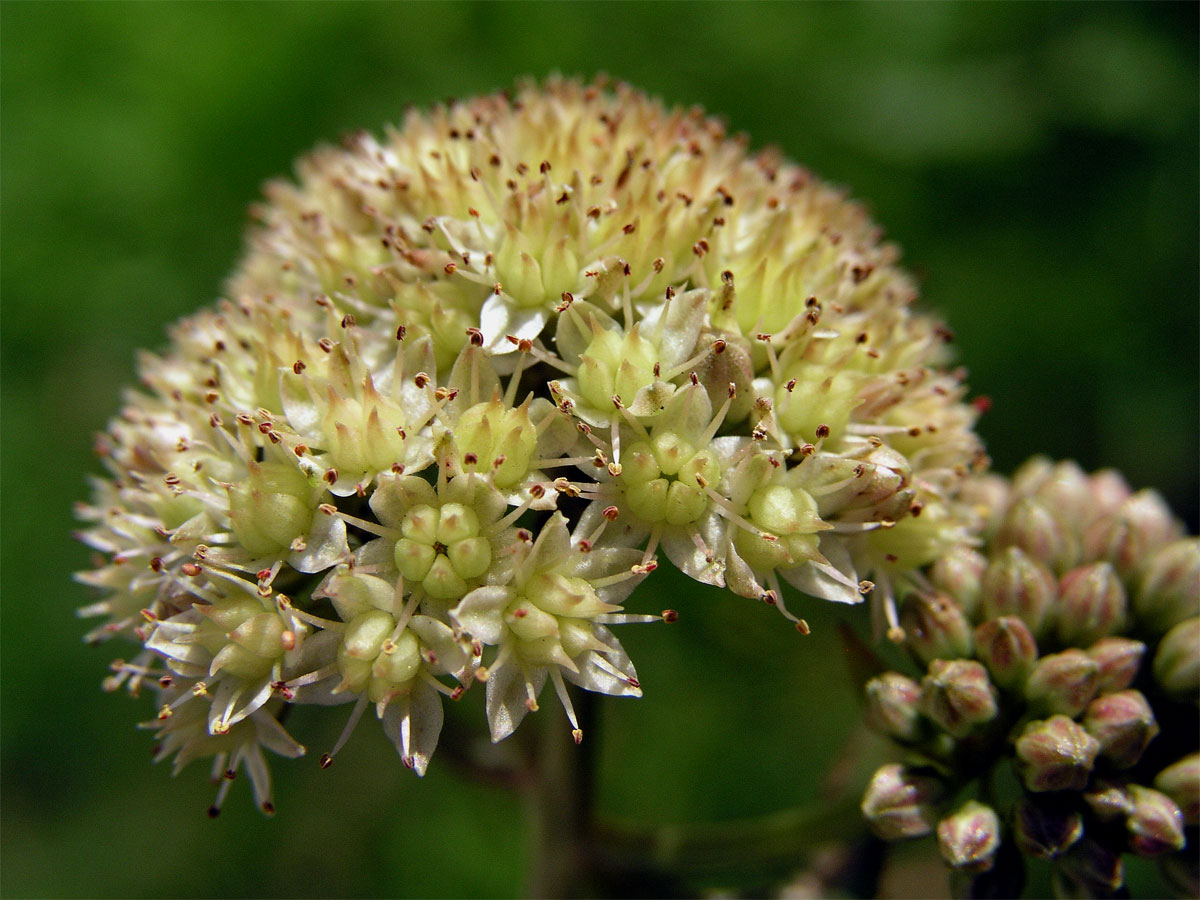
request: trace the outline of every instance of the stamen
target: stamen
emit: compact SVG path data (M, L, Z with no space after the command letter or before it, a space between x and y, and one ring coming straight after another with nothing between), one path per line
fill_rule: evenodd
M336 755L346 743L357 725L369 701L368 696L364 693L357 701L344 728L333 749L321 757L320 762L321 769L328 768Z
M576 744L581 744L583 733L579 726L574 708L560 671L559 667L555 666L551 668L549 673L559 699L572 726L572 735Z

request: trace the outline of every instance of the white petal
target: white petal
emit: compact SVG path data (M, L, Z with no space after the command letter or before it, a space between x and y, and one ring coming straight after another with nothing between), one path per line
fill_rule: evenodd
M523 339L533 340L539 335L549 318L549 311L546 307L519 308L512 301L493 294L484 302L480 315L480 329L484 337L484 347L488 353L499 356L514 352L517 347L506 339L510 335Z
M306 748L292 738L274 716L264 710L260 710L251 718L256 730L258 742L264 747L278 755L290 758L298 758L306 754Z
M318 510L314 515L310 530L305 539L306 545L304 550L289 554L288 563L297 570L304 573L314 573L322 571L350 557L345 521L335 516L328 516Z
M529 711L527 704L528 694L526 684L527 675L520 663L512 659L504 665L493 671L487 682L486 695L486 710L493 742L498 742L511 734L517 727ZM532 685L535 698L540 692L548 675L546 668L538 668L527 674Z
M510 587L489 585L478 588L465 595L450 613L451 619L472 636L489 645L498 644L507 630L502 617L503 610L511 602L515 595Z

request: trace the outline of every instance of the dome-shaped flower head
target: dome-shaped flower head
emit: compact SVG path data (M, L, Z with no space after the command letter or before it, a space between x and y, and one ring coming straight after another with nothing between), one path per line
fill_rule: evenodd
M984 462L959 373L946 369L948 330L911 307L916 290L859 206L773 152L754 153L699 110L670 109L624 85L557 80L415 113L380 137L358 134L300 160L295 181L270 184L224 301L176 325L164 353L141 358L141 385L98 443L109 477L98 481L82 539L104 556L81 579L107 593L83 612L105 618L90 638L121 635L143 645L108 681L134 690L165 673L204 684L208 736L231 734L285 703L354 704L343 740L370 704L411 767L422 773L441 730L442 702L485 680L492 737L509 734L550 679L573 720L568 683L608 694L637 695L635 670L608 626L659 617L621 609L635 582L655 569L658 550L692 578L780 606L786 582L815 597L856 604L876 581L880 616L895 626L894 594L922 567L961 551L973 513L954 498L965 475ZM1138 551L1126 530L1094 532L1083 546Z

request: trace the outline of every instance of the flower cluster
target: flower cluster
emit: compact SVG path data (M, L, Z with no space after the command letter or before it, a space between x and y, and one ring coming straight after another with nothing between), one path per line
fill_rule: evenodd
M403 127L378 138L360 134L300 161L297 182L271 184L224 301L175 325L167 352L140 360L141 384L98 444L110 477L97 481L82 539L105 556L80 578L107 593L84 613L104 618L91 638L131 637L142 650L116 665L108 685L158 691L160 752L183 762L211 754L229 776L244 762L264 809L271 797L261 746L291 757L304 751L277 725L278 708L295 703L354 703L345 737L371 705L408 766L423 773L439 737L443 701L483 682L492 739L507 737L552 682L578 741L581 737L566 683L612 695L638 696L638 676L610 625L672 617L624 612L622 603L663 555L692 578L777 606L804 632L808 626L784 605L783 581L814 597L855 604L874 588L881 627L898 632L895 592L915 583L913 573L965 545L971 516L955 498L966 476L986 464L958 372L946 368L949 333L937 320L910 309L916 290L861 208L770 151L755 155L699 110L668 109L625 86L557 80L410 115Z
M1110 471L1087 476L1074 464L1034 459L1007 483L993 476L980 477L962 492L984 520L985 552L963 548L934 563L926 585L904 597L901 610L904 644L924 673L914 677L890 670L866 685L868 722L907 749L906 763L885 766L874 775L862 807L877 832L887 839L918 837L935 831L945 863L965 878L969 895L1017 896L1023 879L1023 858L1051 861L1061 896L1111 896L1123 888L1123 852L1160 859L1168 879L1186 895L1198 892L1195 849L1200 818L1200 540L1185 537L1156 493L1131 491Z

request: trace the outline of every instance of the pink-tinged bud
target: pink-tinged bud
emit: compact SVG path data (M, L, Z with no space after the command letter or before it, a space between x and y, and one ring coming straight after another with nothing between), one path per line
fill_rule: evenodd
M1142 856L1152 857L1182 849L1185 843L1182 812L1173 800L1161 792L1138 785L1130 785L1128 789L1134 806L1126 822L1130 849Z
M1114 782L1104 779L1096 778L1083 796L1084 800L1094 816L1101 822L1112 822L1125 819L1132 811L1133 803L1124 782Z
M1105 561L1073 569L1060 580L1060 595L1055 614L1056 633L1064 645L1084 646L1091 644L1105 636L1121 630L1125 625L1127 604L1125 591L1112 566Z
M937 806L945 796L945 785L935 778L917 774L899 764L890 764L882 767L874 774L863 798L861 809L874 831L885 840L920 837L932 833L937 819Z
M1097 512L1093 497L1090 479L1079 465L1072 461L1063 461L1053 465L1032 491L1032 495L1046 508L1053 511L1061 520L1078 528L1086 524Z
M987 566L987 558L975 549L959 545L945 555L940 557L931 567L930 578L935 587L951 596L966 616L970 618L974 616L979 603L983 574Z
M1194 753L1181 759L1159 772L1154 781L1154 787L1172 799L1180 808L1186 825L1200 825L1200 753Z
M1035 638L1042 637L1048 614L1057 597L1057 583L1050 571L1017 547L1010 547L993 560L984 574L981 597L981 608L985 620L1010 615L1022 618Z
M1161 634L1188 618L1200 615L1200 540L1192 537L1173 542L1157 552L1148 565L1133 599L1133 611L1140 625L1152 633Z
M1097 662L1099 669L1097 692L1101 694L1123 690L1131 685L1138 674L1146 649L1145 644L1131 639L1118 637L1108 637L1100 640L1086 651L1091 658Z
M1139 761L1145 748L1160 731L1149 703L1138 690L1125 690L1098 697L1088 706L1082 722L1084 728L1100 742L1100 755L1109 760L1118 769L1128 769Z
M1003 512L1007 509L1015 494L1007 479L991 474L970 478L964 482L959 494L959 501L979 517L984 536L991 537L1001 521Z
M1012 505L1005 515L992 542L995 548L1017 547L1055 572L1062 572L1076 564L1079 558L1079 550L1076 539L1068 526L1061 521L1057 515L1041 503L1030 497L1024 497Z
M870 680L865 686L866 700L866 720L869 726L882 733L902 741L914 741L920 737L922 729L918 705L920 688L916 681L896 672L887 672Z
M1124 868L1120 853L1095 840L1084 838L1076 843L1071 850L1058 860L1057 875L1066 878L1077 886L1078 890L1055 891L1062 896L1081 896L1085 897L1110 896L1124 885Z
M965 738L978 726L994 720L998 711L996 693L983 666L972 660L938 660L929 663L928 673L922 681L919 705L922 713L954 738Z
M1082 650L1070 649L1061 653L1045 656L1035 665L1026 682L1025 695L1031 709L1037 715L1061 714L1073 717L1084 711L1095 696L1099 673L1099 665Z
M1200 691L1200 617L1194 617L1174 626L1163 638L1156 653L1153 664L1154 676L1163 690L1175 699L1196 701Z
M940 822L937 827L938 845L944 860L953 869L975 872L986 871L992 867L995 855L1000 843L1000 824L995 810L972 799Z
M972 650L971 628L963 613L951 598L945 595L910 594L906 599L901 614L901 624L906 636L906 644L921 662L926 664L934 659L956 659L971 656Z
M1099 742L1066 715L1056 715L1047 719L1028 723L1015 746L1018 772L1025 786L1033 792L1083 789L1086 785L1100 748Z
M1084 829L1081 813L1072 804L1052 795L1035 796L1024 795L1014 808L1013 817L1013 830L1014 838L1021 852L1031 857L1043 859L1054 859L1062 855L1082 837Z
M1150 490L1143 490L1126 499L1114 513L1094 521L1086 530L1084 536L1084 552L1086 560L1109 560L1121 575L1126 575L1133 571L1154 553L1179 535L1179 526L1160 495Z
M1017 617L1008 616L986 621L975 630L974 637L977 658L985 664L994 683L1002 689L1009 689L1024 684L1036 661L1038 649L1033 637L1025 623Z

